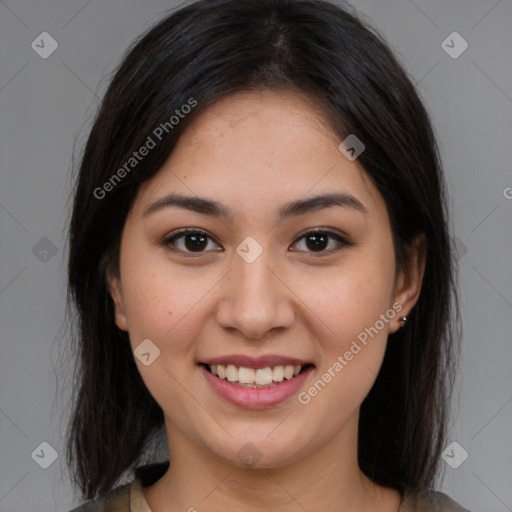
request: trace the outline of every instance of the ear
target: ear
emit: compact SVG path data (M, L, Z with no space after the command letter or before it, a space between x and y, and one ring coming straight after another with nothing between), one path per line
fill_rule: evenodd
M115 323L119 329L127 331L127 321L121 285L120 278L117 276L112 276L110 272L107 272L107 286L110 294L112 298L114 304L115 316Z
M397 303L401 304L402 308L399 313L390 323L389 333L396 332L400 327L400 317L407 317L419 298L420 293L425 270L427 249L426 236L422 233L416 237L407 249L406 265L397 274L395 283L393 304Z

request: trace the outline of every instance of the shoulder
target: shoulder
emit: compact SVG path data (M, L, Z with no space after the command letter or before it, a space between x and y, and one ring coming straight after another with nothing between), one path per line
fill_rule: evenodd
M417 493L405 493L399 512L470 512L468 509L464 508L453 500L447 495L441 492L433 491L421 491Z
M130 512L130 489L133 483L131 482L116 488L107 496L99 501L89 501L70 511L71 512Z
M164 474L169 466L169 461L161 463L154 463L139 467L135 469L135 479L114 489L109 494L98 501L89 501L70 511L71 512L146 512L150 510L142 494L141 488L152 484Z

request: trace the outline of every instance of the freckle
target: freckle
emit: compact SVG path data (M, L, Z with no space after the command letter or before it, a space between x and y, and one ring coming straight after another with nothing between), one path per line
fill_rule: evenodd
M169 315L172 315L173 314L172 311L169 311Z

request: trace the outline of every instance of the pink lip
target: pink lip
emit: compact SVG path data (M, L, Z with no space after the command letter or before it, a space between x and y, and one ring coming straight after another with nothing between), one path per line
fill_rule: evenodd
M269 354L257 357L252 357L244 355L237 355L233 355L216 357L202 361L202 363L211 365L214 364L224 364L222 365L232 364L239 367L241 366L254 369L268 367L272 367L280 365L291 365L295 366L299 365L304 366L312 363L302 360L273 354Z
M234 385L223 379L221 379L209 372L203 365L199 365L200 370L215 392L230 403L239 407L252 408L261 408L273 406L283 401L298 391L306 379L313 370L313 366L308 367L296 377L289 380L285 380L273 387L267 388L246 388ZM214 364L223 364L221 363L211 363Z

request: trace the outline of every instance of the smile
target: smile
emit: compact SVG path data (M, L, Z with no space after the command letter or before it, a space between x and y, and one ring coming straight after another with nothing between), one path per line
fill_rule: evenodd
M226 380L236 386L248 388L264 388L273 387L278 385L285 380L289 380L299 375L308 365L277 365L273 367L268 366L257 369L230 364L226 365L220 364L205 365L207 370L220 379Z
M267 364L263 366L258 365L254 368L247 366L239 366L225 362L224 364L204 363L198 364L199 368L209 387L216 395L233 405L245 408L266 408L275 406L279 404L300 391L309 375L314 371L315 365L306 363L302 364L271 365Z

